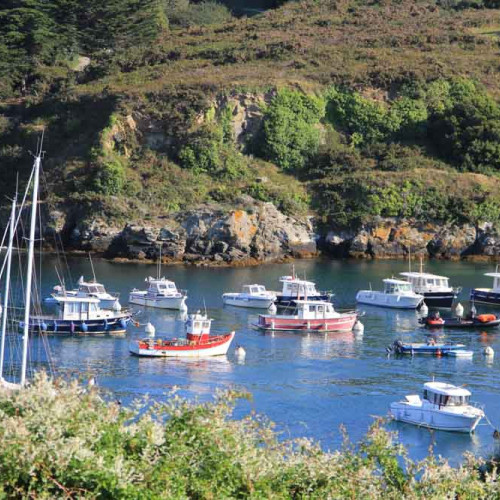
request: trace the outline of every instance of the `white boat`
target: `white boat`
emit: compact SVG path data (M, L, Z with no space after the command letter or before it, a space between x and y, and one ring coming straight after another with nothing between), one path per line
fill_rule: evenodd
M290 308L294 309L296 305L296 301L302 299L306 299L310 301L330 301L332 294L325 292L318 291L314 282L297 278L294 273L292 276L283 276L279 279L282 284L282 291L277 293L276 294L276 306L279 308Z
M223 304L248 308L255 308L268 309L275 301L277 297L275 293L267 290L264 286L256 284L251 285L244 285L241 292L237 293L224 293L222 296Z
M411 284L406 281L399 280L390 278L392 279L384 279L384 291L364 290L359 291L356 296L356 301L359 303L383 307L406 309L416 309L424 302L424 296L414 292Z
M451 308L453 303L461 289L459 288L454 288L449 285L449 278L447 277L421 272L401 272L400 274L412 285L414 291L419 294L424 296L424 302L430 307Z
M404 400L392 403L389 410L395 420L434 429L468 433L472 433L485 415L482 409L470 404L471 393L466 389L442 382L432 382L424 383L423 399L418 395L407 395Z
M148 277L145 281L149 284L147 290L142 290L133 289L129 295L129 303L150 307L180 310L186 308L185 304L187 297L186 291L178 290L174 282L163 277L159 278Z
M55 294L48 297L44 300L45 303L56 304L57 302L57 297L65 296L68 297L88 297L97 298L100 302L100 307L103 309L121 310L121 306L118 294L112 294L107 292L103 284L93 281L86 282L82 275L78 281L78 289L69 291L65 290L63 286L55 286L54 288Z
M144 357L197 357L220 356L226 355L228 350L235 335L235 331L220 335L210 335L211 324L212 320L205 315L198 312L189 316L185 324L186 328L186 338L178 339L147 338L132 342L129 346L129 350L131 354Z
M470 300L474 303L480 303L494 305L500 305L500 272L498 272L498 265L496 271L497 272L487 273L483 274L488 277L493 278L493 284L492 288L476 288L471 290L470 296Z

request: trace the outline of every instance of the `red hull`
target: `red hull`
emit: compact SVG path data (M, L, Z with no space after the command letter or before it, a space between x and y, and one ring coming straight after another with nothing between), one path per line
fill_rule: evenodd
M315 319L308 320L284 316L276 316L260 315L259 320L258 327L267 330L279 330L312 331L324 332L337 331L351 331L357 320L357 313L346 313L337 318Z

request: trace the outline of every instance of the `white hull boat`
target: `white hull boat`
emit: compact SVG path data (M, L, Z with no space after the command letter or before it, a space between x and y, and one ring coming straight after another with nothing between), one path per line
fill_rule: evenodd
M276 300L276 295L274 292L266 291L265 287L261 285L244 285L241 293L223 293L222 298L224 304L239 307L263 309L268 309Z
M185 291L178 290L175 283L163 277L159 278L154 278L150 277L145 280L148 284L148 289L143 291L135 289L130 292L129 297L129 303L149 307L164 309L182 310L186 308L187 295Z
M414 293L411 284L402 280L390 279L384 279L384 291L363 290L359 291L356 296L356 300L358 303L382 307L402 309L417 309L423 303L424 299L422 295Z
M470 404L469 400L471 393L466 389L442 382L429 382L424 385L424 394L422 400L419 395L407 395L404 400L392 403L389 410L395 420L432 429L468 433L472 433L485 415L482 409Z

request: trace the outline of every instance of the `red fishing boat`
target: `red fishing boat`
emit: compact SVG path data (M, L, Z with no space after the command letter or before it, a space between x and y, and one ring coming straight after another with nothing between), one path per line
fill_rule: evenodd
M195 357L218 356L227 354L227 352L235 335L235 331L221 335L210 335L211 324L212 320L199 312L189 316L186 322L186 338L177 339L177 338L168 339L151 337L132 342L129 347L130 353L137 356L154 357Z
M356 311L342 312L342 313L336 311L330 302L313 300L295 300L296 308L292 315L259 315L259 321L255 326L263 330L278 331L284 330L289 331L315 331L319 332L348 331L352 330L358 318L358 314Z

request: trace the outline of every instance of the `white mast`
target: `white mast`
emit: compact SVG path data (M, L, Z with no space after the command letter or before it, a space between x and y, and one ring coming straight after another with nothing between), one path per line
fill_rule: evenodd
M38 193L39 185L39 173L41 161L43 137L43 134L34 163L33 191L32 202L28 254L27 273L25 295L25 312L24 317L23 340L22 365L21 372L21 386L25 385L26 381L27 363L29 332L29 327L31 303L31 292L33 268L34 254L35 234L37 214Z
M6 268L6 278L4 292L2 320L0 347L0 380L3 380L4 359L5 353L5 344L7 321L7 312L9 300L12 253L15 228L17 192L12 203L9 234L9 239L6 257L7 261Z

